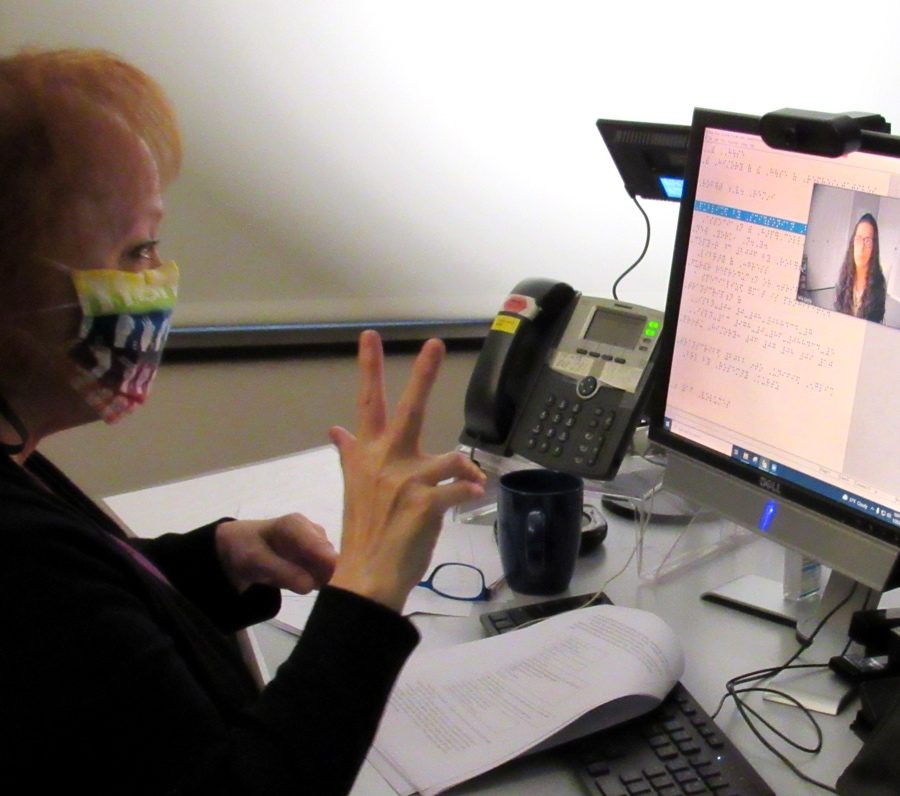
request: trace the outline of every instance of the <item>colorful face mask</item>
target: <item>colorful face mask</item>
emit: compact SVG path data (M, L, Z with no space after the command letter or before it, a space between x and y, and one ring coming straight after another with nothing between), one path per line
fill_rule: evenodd
M177 295L178 268L171 260L157 268L134 272L105 269L70 270L83 316L77 339L67 351L76 367L71 384L104 421L113 424L146 400L151 383L158 369Z

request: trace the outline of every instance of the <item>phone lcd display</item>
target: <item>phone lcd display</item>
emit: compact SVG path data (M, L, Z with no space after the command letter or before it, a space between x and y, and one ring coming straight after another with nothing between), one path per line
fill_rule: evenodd
M584 339L594 342L630 349L634 349L642 337L646 320L643 316L631 315L625 313L608 311L597 307L584 335Z

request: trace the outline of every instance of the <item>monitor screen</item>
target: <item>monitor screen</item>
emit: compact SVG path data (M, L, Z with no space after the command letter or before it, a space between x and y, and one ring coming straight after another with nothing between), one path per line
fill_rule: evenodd
M759 531L777 528L776 538L854 576L872 570L875 558L883 562L874 581L890 570L900 544L900 294L900 139L890 139L889 154L856 152L835 159L769 148L758 133L757 117L696 111L666 313L667 334L660 360L663 382L653 414L651 435L675 452L722 476L707 494L708 502L722 503L723 513ZM781 523L771 520L783 501L797 510ZM863 558L846 561L844 547L863 544Z

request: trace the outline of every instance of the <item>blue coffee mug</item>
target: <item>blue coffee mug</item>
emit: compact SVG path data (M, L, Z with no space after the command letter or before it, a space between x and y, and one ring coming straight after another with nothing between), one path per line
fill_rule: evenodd
M504 573L508 584L516 592L535 595L555 594L566 590L573 575L581 540L583 503L583 480L570 474L545 469L528 469L505 474L500 478L498 496L497 537Z

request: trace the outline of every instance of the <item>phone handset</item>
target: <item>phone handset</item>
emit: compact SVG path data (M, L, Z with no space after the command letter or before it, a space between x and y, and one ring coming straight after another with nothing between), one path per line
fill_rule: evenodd
M559 317L571 304L577 292L567 284L547 279L533 278L518 283L502 305L492 324L472 374L465 398L465 426L462 438L478 447L504 446L509 436L519 403L526 398L532 374L542 363L541 353L550 343L550 333Z

